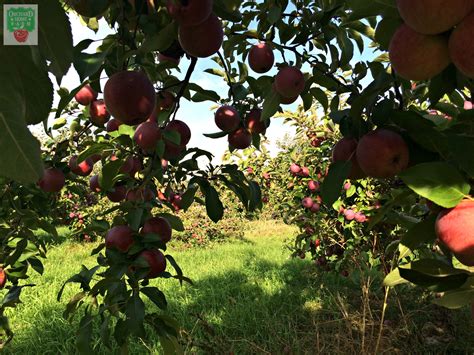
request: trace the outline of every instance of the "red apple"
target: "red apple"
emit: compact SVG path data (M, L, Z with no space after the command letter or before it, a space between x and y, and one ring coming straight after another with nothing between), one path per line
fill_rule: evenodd
M250 68L254 71L258 73L264 73L269 71L273 67L274 61L274 56L273 51L271 45L263 42L253 45L249 52L249 55L248 59Z
M5 270L2 268L0 268L0 289L3 289L5 286L7 280L7 276Z
M92 191L97 193L101 191L100 185L99 182L99 176L97 175L95 175L90 178L89 183L90 188Z
M157 123L149 121L142 123L137 127L134 136L134 141L140 148L146 152L153 152L156 148L158 141L162 138L160 129Z
M287 98L280 95L280 103L286 105L292 104L297 101L297 100L299 96L291 97Z
M132 156L128 156L120 170L120 172L128 174L133 177L136 173L140 172L143 168L143 164L141 159L137 157Z
M354 217L357 222L359 223L363 223L367 221L367 217L361 212L357 212Z
M301 167L298 165L294 163L293 162L290 166L290 172L294 175L298 175L301 171Z
M106 248L111 249L115 249L121 252L127 252L131 247L134 244L133 231L130 227L121 225L123 226L116 226L110 229L107 233L105 239L105 244Z
M246 127L250 133L255 134L265 134L267 126L266 122L262 121L261 120L261 116L262 110L260 109L254 109L250 111L245 120L245 123Z
M39 187L46 192L58 192L64 187L65 183L65 178L64 173L60 170L56 168L49 168L43 171L43 175L38 182Z
M448 45L448 37L441 35L424 35L416 32L405 24L402 24L392 37L389 48L389 54L392 66L396 73L407 80L421 81L430 79L439 74L450 64L451 60Z
M275 90L282 96L286 98L293 98L299 96L303 91L305 87L305 79L303 74L297 67L287 67L281 68L275 78Z
M98 126L103 126L109 120L110 116L110 115L106 108L105 104L103 100L96 100L91 103L89 110L90 110L90 118L92 123Z
M93 162L90 158L85 159L85 160L78 164L76 159L79 158L75 155L70 158L68 165L72 172L77 175L84 176L88 176L92 172L94 163Z
M368 176L376 178L390 178L405 170L409 162L409 150L403 138L398 134L389 130L380 128L370 132L361 138L358 144L356 152L357 160L361 168Z
M249 147L252 143L252 136L250 132L246 129L244 128L240 128L235 131L231 133L229 133L228 137L228 141L230 146L236 149L245 149Z
M180 146L184 146L188 144L191 138L191 131L189 127L185 122L178 120L174 120L170 122L169 122L165 128L166 133L167 132L172 131L178 132L180 137Z
M310 210L312 213L316 213L319 212L319 211L321 207L322 206L318 203L314 203L311 207Z
M75 98L75 100L80 104L84 106L86 106L90 105L93 101L97 99L98 93L88 84L84 86L76 93Z
M152 200L155 196L153 192L148 188L143 189L143 188L139 189L133 189L128 191L126 195L126 199L127 201L140 202L144 202L144 201L148 202Z
M310 176L310 172L308 167L301 167L301 169L299 173L299 176L304 177L308 177Z
M113 118L107 122L106 129L107 132L113 132L118 130L120 125L124 124L123 123L117 119Z
M167 9L170 15L178 22L180 26L194 26L199 24L205 21L211 15L213 6L213 0L167 0Z
M212 13L203 23L195 26L180 26L179 31L179 41L183 50L191 56L203 58L211 56L216 53L217 53L221 46L223 41L223 29L221 20Z
M160 240L166 243L170 241L172 234L172 229L170 224L166 218L160 217L152 217L146 221L141 231L141 234L155 234L159 236Z
M148 78L143 72L135 71L122 71L111 76L105 85L104 90L104 98L107 109L115 118L128 125L135 125L145 121L150 116L154 109L156 104L156 96L154 86Z
M344 215L346 220L351 221L355 219L356 214L353 210L349 209L348 209L344 211Z
M113 202L120 202L124 200L126 196L127 192L127 188L123 185L115 185L113 189L113 190L107 192L107 196L110 201Z
M436 233L439 239L456 257L459 261L468 266L474 266L474 201L469 200L465 200L453 208L442 211L438 216L435 226Z
M474 78L474 64L472 60L474 53L474 46L472 43L472 39L474 31L474 14L470 14L455 28L450 37L449 44L449 48L451 59L459 70L464 74L470 78Z
M332 155L332 162L342 161L346 161L350 160L352 165L351 170L348 177L351 179L360 179L365 177L366 175L361 169L358 161L356 156L356 152L358 143L356 139L344 137L336 144L333 150Z
M215 114L215 122L218 128L225 132L229 132L237 130L241 122L239 113L233 106L224 105L217 110Z
M175 144L171 142L165 140L165 151L163 157L167 160L172 160L176 159L186 150L186 146L178 145Z
M473 8L473 2L470 0L451 0L448 2L445 0L397 0L397 5L400 15L406 24L419 33L428 34L439 34L447 31L454 27L458 24L470 13Z
M169 162L167 160L163 159L161 161L161 166L163 171L166 171L168 168Z
M309 180L311 181L308 181L308 189L312 192L314 192L318 190L320 186L319 182L313 180Z
M311 209L313 207L314 203L313 199L310 197L304 197L302 201L302 206L307 209Z
M166 267L166 259L162 252L157 249L152 250L146 250L140 253L138 258L144 260L147 265L149 266L150 270L146 278L150 279L158 277L161 273L165 271Z

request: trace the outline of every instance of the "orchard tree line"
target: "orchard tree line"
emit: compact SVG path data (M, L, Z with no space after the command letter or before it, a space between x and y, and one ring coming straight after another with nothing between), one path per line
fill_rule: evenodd
M386 290L407 281L442 295L435 302L452 309L472 303L474 296L470 266L474 266L473 200L471 196L474 139L471 88L474 75L474 48L470 43L474 29L474 3L470 0L396 0L318 0L271 0L265 1L215 0L89 0L41 1L18 0L5 3L39 3L39 47L0 47L0 74L2 90L0 97L0 162L2 178L2 233L0 285L7 289L0 307L6 344L14 336L3 310L17 305L30 268L42 274L46 246L34 231L42 229L53 235L57 234L48 212L65 184L89 176L92 193L107 197L115 205L89 224L104 240L93 252L98 264L90 269L84 267L66 282L79 284L81 290L68 303L64 316L81 315L76 345L81 353L91 353L99 338L103 346L127 348L130 337L147 338L147 331L155 330L166 353L179 352L178 323L160 311L166 309L166 296L148 281L159 277L191 283L166 249L174 230L183 230L183 223L174 212L187 209L194 203L202 204L213 222L223 218L224 208L218 192L230 190L248 211L257 211L270 197L261 192L274 172L268 170L262 181L233 164L213 165L211 152L189 145L192 133L184 117L176 118L182 103L210 101L219 105L213 117L217 132L206 134L209 139L227 139L231 151L260 147L261 139L271 127L272 117L282 114L284 106L301 100L299 130L306 131L321 159L313 159L311 150L302 150L287 162L286 180L289 191L302 181L312 195L288 195L306 211L299 221L304 231L295 242L295 253L300 256L309 251L318 264L326 265L328 257L337 257L358 246L346 239L346 221L358 245L367 245L373 236L390 236L390 244L370 245L375 255L386 245L394 256L386 261ZM87 49L95 42L87 39L73 46L69 16L80 16L89 28L97 32L101 17L115 31L101 40L95 53ZM223 95L193 82L199 59L212 58L211 65L205 72L227 82L228 92ZM83 82L76 88L60 88L58 107L53 107L54 90L50 73L58 84L72 66ZM335 227L337 231L330 253L322 254L321 240L314 236ZM41 146L28 128L40 123L50 140ZM314 107L327 118L323 127L314 125L314 115L304 116ZM57 136L57 130L66 128L70 134ZM103 216L114 212L115 216L109 223ZM154 304L146 310L144 296ZM204 169L196 159L209 160ZM368 60L359 54L371 52Z

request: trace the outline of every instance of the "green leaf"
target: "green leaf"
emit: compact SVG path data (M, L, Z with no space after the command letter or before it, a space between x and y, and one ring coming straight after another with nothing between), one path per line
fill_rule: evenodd
M466 270L456 269L448 264L436 259L421 259L399 268L400 276L412 283L429 289L435 292L443 292L461 287L466 281L469 275L469 274Z
M58 118L53 122L53 126L51 127L56 130L61 128L65 126L67 122L66 118Z
M47 119L51 109L53 101L53 86L48 76L45 63L40 57L39 50L35 47L28 48L22 47L0 46L0 73L2 92L2 99L7 100L16 95L18 100L17 107L17 114L20 115L22 121L28 124L37 124ZM0 104L0 113L2 109L5 104Z
M254 211L259 208L261 209L263 207L262 202L262 198L261 189L257 182L253 181L249 181L250 194L248 210L250 211Z
M192 97L192 101L197 102L210 101L217 102L220 100L220 96L215 91L202 89L199 85L191 83L188 86L189 90L194 91L195 91L195 93Z
M384 18L378 23L375 34L375 40L380 44L380 49L384 50L388 50L391 39L395 32L400 26L402 24L402 20L399 18Z
M407 233L403 236L401 240L401 244L412 250L416 249L416 248L425 243L430 243L436 241L435 223L437 215L433 214L428 216L425 220L415 225L407 231Z
M436 105L439 101L445 94L449 94L455 90L457 86L457 70L454 65L450 65L441 73L435 77L430 80L429 89L429 95L431 106Z
M207 183L203 190L205 197L206 210L208 215L212 221L216 223L222 219L224 213L224 209L223 205L215 188L208 183Z
M77 334L76 341L76 346L79 354L92 354L93 350L91 345L93 328L93 320L91 315L87 312L82 318L80 322L79 327Z
M89 147L80 153L77 158L77 162L78 164L90 157L96 154L102 154L104 150L111 147L111 144L107 143L97 143Z
M267 21L271 24L273 25L274 24L280 19L282 12L282 8L279 6L271 6L271 7L266 16Z
M461 169L468 173L471 178L474 177L474 154L466 154L466 152L474 152L474 139L457 134L453 134L448 136L446 140L451 159L457 163Z
M35 286L33 285L26 285L22 286L13 286L9 289L7 294L6 294L1 302L1 306L2 308L7 307L15 307L15 305L21 302L20 299L21 292L23 287L30 286Z
M140 48L140 51L145 53L153 51L163 51L169 48L177 37L177 32L178 28L177 24L174 20L165 27L159 31L151 35L146 36L143 44Z
M86 81L71 91L70 92L66 89L62 87L59 91L60 98L61 97L56 110L56 115L54 117L59 118L64 110L71 101L80 90L81 88L85 86L88 82Z
M171 214L167 213L161 213L157 215L166 219L167 219L173 229L181 232L185 230L184 226L180 218Z
M209 134L203 134L204 136L212 139L216 139L224 137L228 135L228 132L220 131L222 132L218 132Z
M446 308L451 309L458 309L471 304L474 300L474 289L460 289L446 292L441 298L433 300L433 303Z
M323 202L328 207L332 206L334 202L338 199L341 193L342 187L350 172L351 166L351 161L339 161L332 164L331 165L327 175L321 187L321 194Z
M74 49L74 67L79 75L81 82L90 76L94 74L100 69L104 62L107 55L111 49L111 46L98 49L102 51L94 53L83 53L82 50L88 47L90 43L89 40L84 40L77 45Z
M136 292L128 301L125 311L127 318L127 322L130 328L132 334L139 336L144 336L145 332L144 328L145 308L143 301L142 301L138 292Z
M59 1L46 1L41 3L40 7L39 36L39 48L44 58L50 62L49 70L54 74L59 85L63 76L66 75L73 60L73 41L69 19Z
M0 156L0 174L4 176L23 183L33 183L39 180L42 174L43 170L39 143L27 128L25 119L29 109L27 105L33 105L34 101L27 101L25 98L26 93L21 86L29 81L17 73L15 69L22 60L16 63L12 63L6 54L4 47L0 47L0 71L1 85L2 89L0 95L0 150L2 153ZM41 91L41 85L34 90ZM34 75L35 71L34 68L30 71ZM44 103L38 105L44 108ZM41 95L37 97L39 99Z
M326 94L323 90L319 88L314 87L310 89L310 92L317 101L321 104L324 109L325 112L327 112L329 107L329 102L328 97Z
M145 287L140 290L143 293L154 303L161 309L165 310L167 307L167 302L164 293L157 288L155 287Z
M407 280L400 276L400 273L398 268L392 270L385 278L382 284L386 287L393 287L400 284L407 283Z
M119 174L120 169L123 165L123 161L119 160L114 160L116 161L111 161L107 163L103 166L102 170L99 176L99 183L101 187L104 191L107 191L111 189L114 185L114 181L115 177Z
M426 163L417 165L407 170L400 174L401 179L407 184L407 186L421 196L426 198L443 207L448 208L454 207L461 202L464 197L469 194L470 186L465 180L463 176L450 164L442 162L436 162L434 163Z
M263 104L263 108L261 116L261 121L264 121L270 119L278 110L280 103L280 97L278 93L274 90L270 90L265 99Z
M392 121L400 127L406 129L411 138L420 145L426 149L433 152L439 152L444 150L444 137L440 132L435 129L435 124L414 112L406 111L398 111L394 110L389 114Z

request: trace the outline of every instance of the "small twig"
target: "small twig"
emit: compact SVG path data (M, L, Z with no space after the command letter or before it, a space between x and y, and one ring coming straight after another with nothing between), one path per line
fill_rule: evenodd
M379 348L382 335L383 331L385 315L388 304L388 296L390 291L390 287L386 287L385 290L384 304L383 305L382 314L380 322L379 333L378 331L378 336L375 349L374 354L378 354L378 350Z
M227 76L227 79L230 90L229 91L230 97L228 98L232 98L235 102L236 100L234 90L232 83L232 79L231 77L230 70L227 65L223 56L219 51L218 54L218 55L222 63Z
M188 85L193 72L194 72L197 62L198 58L192 56L191 58L191 62L184 79L181 83L181 87L179 92L178 92L175 100L176 104L176 106L173 115L172 120L175 120L176 115L180 107L180 100L182 97L186 89L187 85Z
M392 76L394 80L394 88L396 96L399 102L399 109L402 110L403 110L405 106L402 92L400 90L400 84L397 79L394 71L392 67Z

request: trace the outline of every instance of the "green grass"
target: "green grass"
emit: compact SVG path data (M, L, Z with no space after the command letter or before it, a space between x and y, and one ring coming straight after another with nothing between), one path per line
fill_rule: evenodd
M233 353L237 354L270 353L373 353L378 335L380 311L383 297L382 291L375 282L370 298L362 297L360 280L356 274L349 278L318 274L310 260L288 259L288 251L283 248L283 240L296 232L293 228L273 222L253 222L249 224L245 239L207 249L194 249L172 253L185 272L194 282L194 286L186 285L182 287L174 280L155 281L168 297L170 314L176 317L183 327L181 341L186 353ZM81 263L91 267L96 260L89 256L92 246L66 242L50 248L43 277L34 275L30 280L38 286L24 290L22 297L23 304L8 313L16 335L12 343L7 346L6 354L74 354L76 320L71 324L63 319L62 313L69 297L78 291L77 286L68 286L61 302L56 302L56 295L63 282L71 275L79 270ZM427 304L413 301L418 293L406 288L399 290L401 309L393 297L387 315L388 321L381 338L380 353L408 352L415 353L439 352L462 353L474 348L468 311L449 312ZM145 342L137 340L131 345L131 354L160 353L158 341L152 337ZM111 353L103 348L98 348L98 353Z

